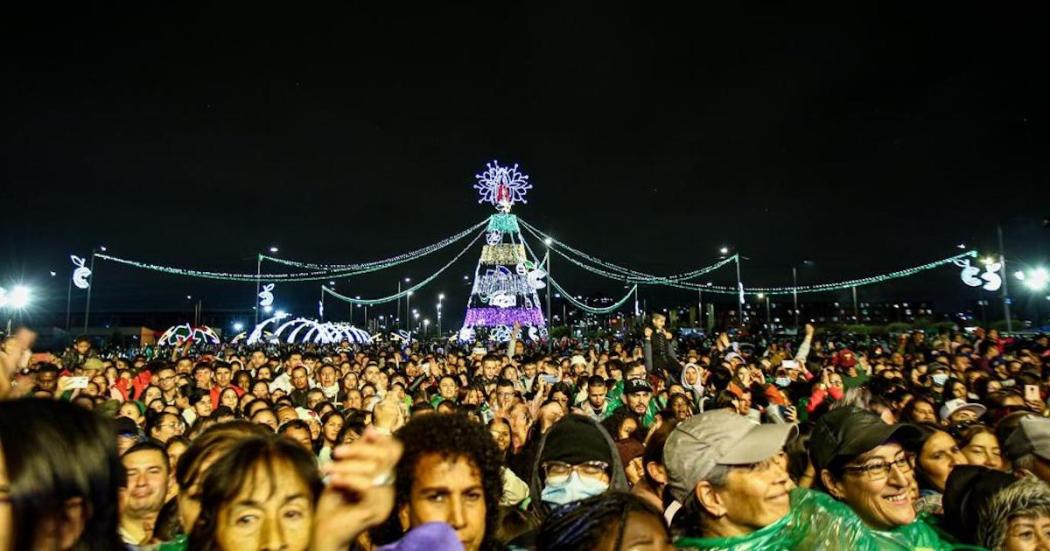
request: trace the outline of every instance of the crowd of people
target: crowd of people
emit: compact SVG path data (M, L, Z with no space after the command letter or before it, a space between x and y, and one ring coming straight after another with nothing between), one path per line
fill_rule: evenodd
M508 343L463 345L443 341L327 346L186 345L173 349L144 349L128 355L98 349L83 336L59 353L33 352L34 333L23 327L4 340L0 363L0 549L256 550L415 549L663 550L672 549L937 549L1050 550L1050 346L1045 335L1005 336L981 329L929 335L919 331L883 338L819 332L809 324L797 336L726 334L678 338L657 312L636 335L543 343L523 342L517 329Z

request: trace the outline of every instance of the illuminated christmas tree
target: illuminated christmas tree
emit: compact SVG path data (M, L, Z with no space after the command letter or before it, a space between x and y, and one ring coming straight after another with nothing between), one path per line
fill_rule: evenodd
M525 194L532 187L527 176L518 171L518 166L502 167L493 160L477 178L475 186L482 198L478 201L491 203L498 212L490 217L487 229L486 241L476 268L472 292L469 299L463 328L460 332L460 340L471 340L485 336L496 341L507 341L515 322L523 328L523 336L536 339L546 336L546 325L537 292L546 286L543 280L547 273L533 260L529 259L516 218L510 211L515 202L526 203Z

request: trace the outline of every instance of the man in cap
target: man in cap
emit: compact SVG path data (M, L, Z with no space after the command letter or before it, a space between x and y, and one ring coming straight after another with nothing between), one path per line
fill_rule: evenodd
M950 425L954 424L975 422L986 413L987 408L979 403L967 403L965 399L959 398L950 400L944 403L940 409L940 417L944 423Z
M691 532L704 538L722 538L744 536L778 522L788 514L790 507L788 491L794 486L787 474L782 449L788 439L798 431L794 424L756 424L730 410L722 409L706 412L678 424L668 437L664 449L664 458L671 494L683 508L677 512L690 518L674 520L676 524L690 524L699 529ZM678 542L683 547L705 547L700 540Z
M1024 416L1017 427L1005 438L1002 449L1004 455L1011 463L1015 473L1020 474L1031 474L1046 482L1050 482L1050 418L1041 417L1033 414Z
M624 384L624 393L621 399L624 403L621 408L626 409L643 427L648 428L656 417L656 413L660 409L653 399L653 388L646 379L628 379Z

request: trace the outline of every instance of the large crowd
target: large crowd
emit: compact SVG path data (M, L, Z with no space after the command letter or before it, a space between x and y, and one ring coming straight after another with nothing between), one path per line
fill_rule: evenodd
M0 360L0 549L270 550L423 549L655 550L680 549L937 549L1050 550L1050 346L1045 335L1007 336L985 329L928 335L920 331L880 338L818 331L808 324L798 335L726 334L675 336L657 312L634 334L548 343L524 342L517 327L508 343L463 345L437 340L359 345L204 345L190 341L177 348L110 351L81 336L65 351L34 352L34 332L23 327L4 339Z

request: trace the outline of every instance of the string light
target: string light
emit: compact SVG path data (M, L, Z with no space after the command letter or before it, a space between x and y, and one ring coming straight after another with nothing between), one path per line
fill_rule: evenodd
M485 232L481 232L462 250L451 260L434 273L413 286L393 295L376 299L359 299L343 295L323 285L321 291L347 303L369 306L393 302L405 297L428 284L446 270L458 260L480 240L485 234Z
M328 270L351 271L362 270L375 271L370 268L394 266L424 257L459 241L490 222L489 220L483 220L473 226L434 244L383 260L349 264L329 264L309 263L284 259L260 254L261 259L284 265L315 270Z
M611 306L605 307L592 307L574 298L572 294L564 290L553 278L549 278L552 288L556 289L565 299L575 307L587 313L594 314L608 314L617 310L625 304L637 291L637 284L632 287L625 296Z
M166 266L117 257L105 254L95 254L96 258L107 260L133 267L188 277L228 281L255 282L264 280L290 282L315 281L358 275L383 270L419 258L425 254L429 254L461 239L462 233L441 243L439 247L425 253L410 258L405 255L400 255L397 261L387 262L362 264L356 269L345 268L341 271L315 271L286 274L269 274L233 273L199 270ZM475 231L486 223L482 222L467 231ZM265 259L274 259L263 255L259 255Z

